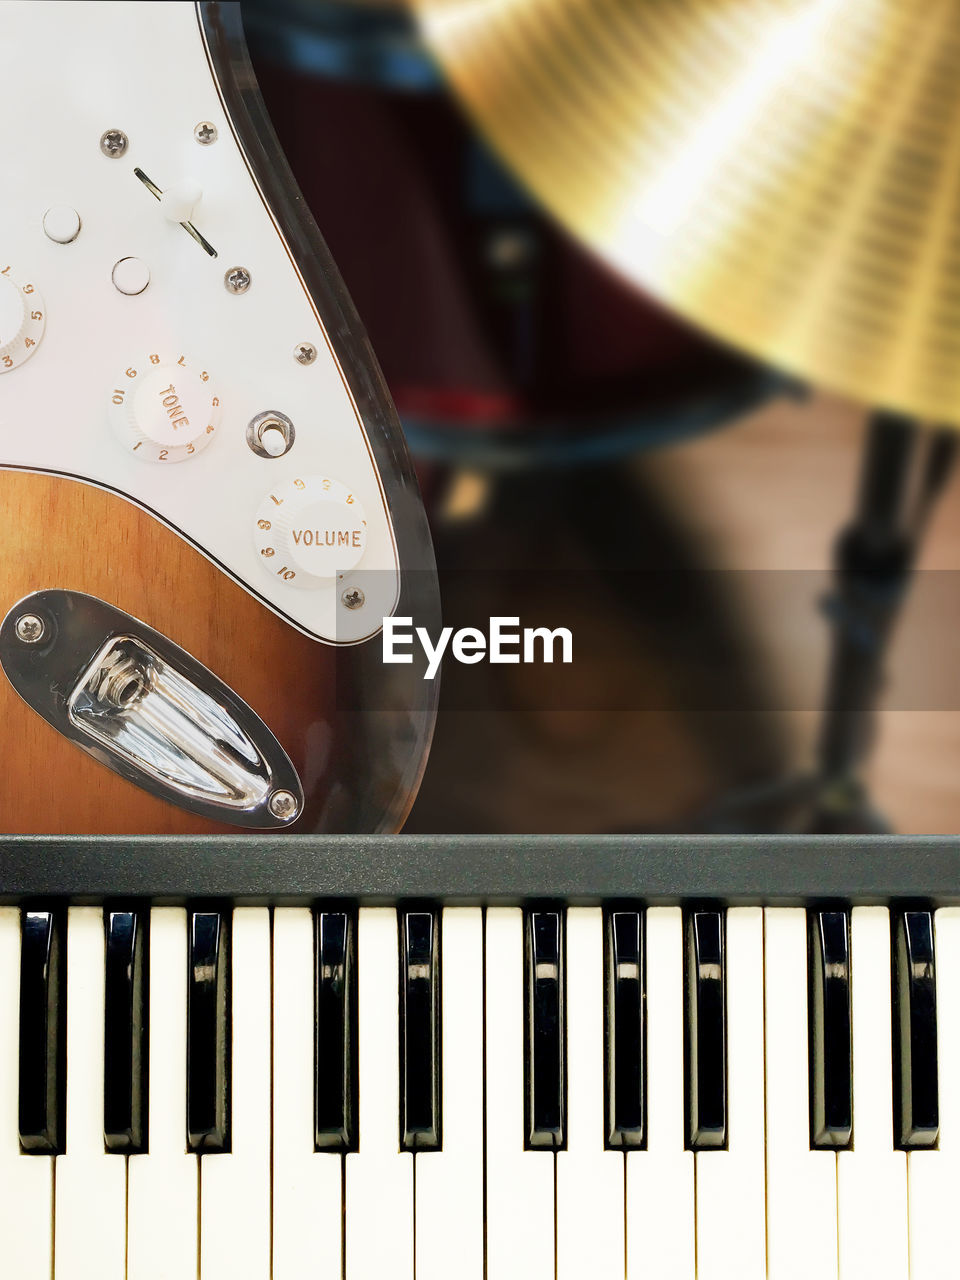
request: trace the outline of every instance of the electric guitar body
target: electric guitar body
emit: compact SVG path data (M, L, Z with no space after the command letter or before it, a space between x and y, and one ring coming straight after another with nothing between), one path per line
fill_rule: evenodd
M0 97L7 126L0 141L0 500L4 514L0 586L0 831L14 833L358 832L397 829L416 794L434 723L436 689L415 664L384 666L380 640L383 618L398 613L432 628L439 613L429 529L396 415L358 319L278 148L249 68L236 6L215 3L1 2Z

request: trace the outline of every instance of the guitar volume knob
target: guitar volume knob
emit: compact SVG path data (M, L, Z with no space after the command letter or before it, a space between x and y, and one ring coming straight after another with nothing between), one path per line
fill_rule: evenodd
M10 266L0 269L0 373L9 371L24 363L35 351L43 335L45 323L43 300L31 282L22 283L12 274Z
M146 360L128 366L111 391L109 414L111 425L122 444L140 460L155 463L180 462L194 457L210 443L220 422L220 399L208 372L192 368L183 356L167 362L157 353L151 353Z
M274 489L265 497L256 514L254 539L260 560L266 572L290 586L310 589L326 585L339 574L348 572L358 565L366 550L367 524L363 508L356 496L341 482L320 474L295 479Z

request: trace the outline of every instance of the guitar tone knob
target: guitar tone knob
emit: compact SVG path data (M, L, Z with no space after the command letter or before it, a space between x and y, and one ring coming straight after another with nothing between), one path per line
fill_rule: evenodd
M350 571L358 565L366 549L367 523L362 505L348 487L329 477L313 475L295 479L272 490L265 498L256 514L254 540L263 569L288 586L310 589L326 585L339 574Z
M111 424L124 447L142 461L160 463L185 461L199 454L212 440L220 421L220 400L208 371L191 366L183 356L167 361L159 353L150 353L146 359L127 367L112 389L109 413Z
M45 323L45 311L42 299L32 282L21 282L8 267L0 269L0 373L9 371L24 363L34 353L43 335Z

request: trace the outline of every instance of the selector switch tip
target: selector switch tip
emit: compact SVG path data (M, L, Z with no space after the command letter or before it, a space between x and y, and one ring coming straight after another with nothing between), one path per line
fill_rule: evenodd
M273 457L282 456L288 449L286 438L281 426L267 425L259 433L260 442L266 453Z
M169 221L179 224L191 221L196 207L202 198L202 189L193 181L184 181L173 185L161 194L160 199L161 211Z
M284 456L293 446L296 434L294 425L290 418L277 410L269 410L258 414L248 423L246 431L247 444L254 453L263 458L276 458Z

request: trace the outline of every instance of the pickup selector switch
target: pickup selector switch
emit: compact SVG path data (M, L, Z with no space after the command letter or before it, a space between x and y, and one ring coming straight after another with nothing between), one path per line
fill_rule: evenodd
M326 585L340 573L348 572L357 566L366 550L367 526L363 508L354 494L339 481L319 474L295 479L271 490L258 509L254 528L255 542L264 570L290 586L304 588L315 588Z
M220 400L208 371L194 367L182 356L165 359L161 353L150 353L143 359L127 367L111 389L109 412L111 425L124 447L142 461L160 463L184 461L195 456L210 443L220 422Z
M43 335L45 324L45 310L43 302L32 282L24 282L14 276L10 266L0 268L0 373L7 372L24 363L35 351Z

